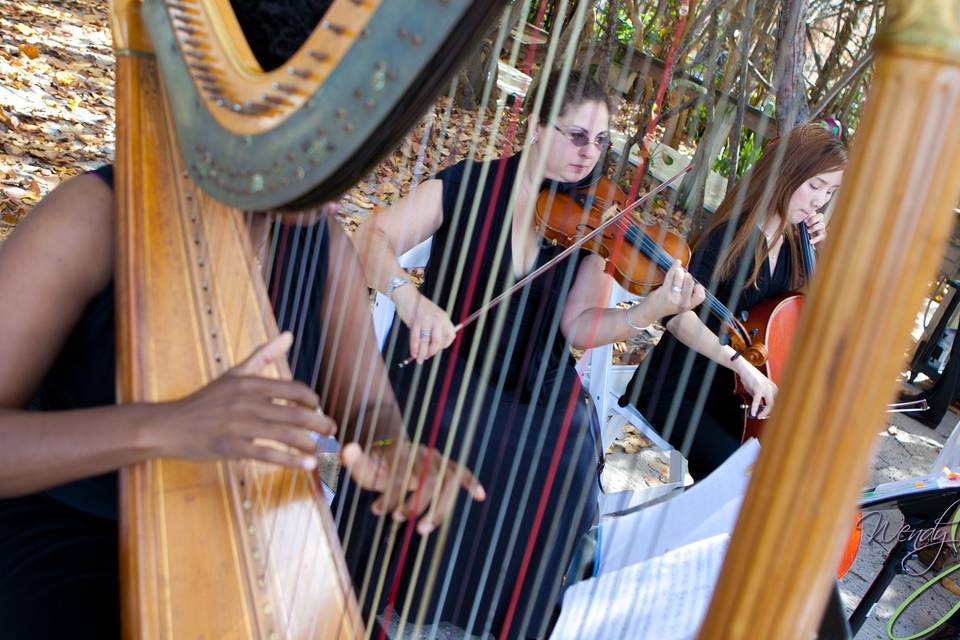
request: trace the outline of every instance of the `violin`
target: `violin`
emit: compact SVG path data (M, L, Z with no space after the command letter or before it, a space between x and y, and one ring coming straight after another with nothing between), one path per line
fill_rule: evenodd
M608 264L608 271L623 288L637 295L645 295L662 284L667 271L678 259L685 268L690 261L691 251L683 238L661 226L642 224L623 218L580 247L604 258ZM535 215L537 228L549 242L566 247L573 246L618 213L628 203L627 195L611 180L602 176L595 184L568 192L545 190L540 193L536 202ZM705 302L709 310L723 322L727 330L725 334L738 356L742 355L753 364L766 362L766 350L763 344L753 342L750 333L729 309L707 289Z

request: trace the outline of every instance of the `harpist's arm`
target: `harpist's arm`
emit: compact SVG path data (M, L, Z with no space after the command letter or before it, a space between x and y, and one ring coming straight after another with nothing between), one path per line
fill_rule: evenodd
M23 407L41 382L89 303L112 280L114 263L113 196L108 186L94 175L86 175L65 182L38 204L0 247L0 383L0 497L22 495L159 456L197 458L252 458L299 467L316 465L311 431L326 433L332 429L332 422L315 411L318 396L302 384L263 378L257 375L266 363L283 358L290 345L290 335L281 336L258 350L249 360L191 396L172 403L138 404L52 412L25 411ZM290 451L255 443L261 438L288 444ZM288 401L284 407L274 403L275 398Z
M350 241L334 219L327 218L331 249L321 317L329 329L322 348L323 358L319 388L322 406L340 425L341 440L349 443L343 449L342 460L360 486L383 493L372 506L375 513L395 512L398 517L411 518L427 513L418 521L418 531L425 535L434 530L451 509L461 488L467 490L475 500L484 500L485 492L470 471L451 461L444 462L439 452L408 440L375 338L366 283L361 267ZM412 461L412 474L404 473Z

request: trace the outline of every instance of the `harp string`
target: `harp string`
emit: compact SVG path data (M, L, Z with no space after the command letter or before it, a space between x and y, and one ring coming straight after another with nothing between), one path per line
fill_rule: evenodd
M467 385L462 385L456 399L453 418L454 430L448 437L444 451L444 457L450 457L463 410ZM444 547L446 540L446 528L437 532L438 540L435 552L431 560L426 579L426 592L432 592L437 570L440 550ZM476 419L472 418L466 425L466 437L459 456L460 462L465 464L474 436ZM493 88L493 80L496 76L496 58L490 62L492 67L485 86L480 111L481 116L486 113L489 97ZM411 587L416 585L421 575L421 567L425 557L426 540L421 540L415 557L413 570L414 578ZM456 292L459 288L466 253L461 253L458 266L455 270L456 285L449 299L448 308L453 308ZM495 51L501 51L509 23L507 13L505 11L494 47ZM407 598L401 611L400 628L404 627L410 612L414 588L407 591ZM505 103L497 106L491 130L500 131L502 118L506 107ZM415 628L421 627L426 613L424 604L418 610L415 622ZM477 220L476 212L480 202L479 198L474 198L469 221L471 225ZM507 155L512 144L513 132L508 130L506 145L503 155ZM485 164L481 167L480 184L484 184L489 166ZM496 154L495 140L490 140L486 156ZM474 368L474 359L468 358L466 371L471 372ZM466 514L460 519L464 523L472 505L466 504ZM438 495L436 490L430 499L432 504ZM530 3L525 3L521 11L527 11ZM468 238L472 233L472 229L463 234ZM446 249L448 253L452 247L452 243ZM479 472L480 468L475 466L474 472ZM468 172L475 167L469 165ZM446 601L444 595L440 602ZM515 42L514 55L517 47ZM447 270L442 268L444 274Z
M442 409L447 399L446 395L448 391L457 350L459 350L459 340L453 346L453 352L444 381L445 388L441 390L441 395L439 401L440 404L437 410L437 417L432 428L431 440L435 440L439 425L439 420L442 416ZM401 551L394 580L393 592L388 603L387 608L388 612L393 609L397 589L403 564L407 550L407 545ZM479 265L475 264L470 277L473 282L468 282L466 301L463 309L468 309L473 294L471 289L475 289ZM499 181L495 176L495 186L493 192L493 200L489 206L490 210L494 206L496 199L500 197L498 189L496 187L496 183L502 180L502 173L504 166L503 161L496 163L497 169L500 173ZM505 156L509 154L509 149L512 145L512 140L515 133L515 125L511 125L511 128L507 134L506 148L503 154ZM475 198L471 208L471 214L468 219L471 226L475 221L478 208L480 204L479 198ZM480 239L481 251L489 232L489 225L491 218L489 211L486 220L486 229L481 231L481 241ZM489 164L481 164L480 184L486 183L486 172L491 168ZM499 120L503 109L498 109L493 128L494 132L499 130ZM449 455L450 447L452 444L456 434L455 430L448 440L445 455ZM463 271L462 264L466 254L461 254L461 264L455 271L457 278ZM452 308L453 301L457 293L457 287L450 293L452 294L447 308ZM439 363L439 359L435 361L431 373L434 377ZM411 530L408 526L406 541L408 545ZM462 187L458 198L462 200L465 194ZM469 380L461 388L461 395L464 393ZM468 228L467 237L473 233L468 224ZM495 140L491 140L491 145L490 149L492 152ZM488 86L485 93L485 98L489 93L490 87ZM502 47L502 36L497 43ZM467 171L469 171L472 167L468 162ZM504 36L504 29L502 27L500 35ZM471 371L471 367L468 361L467 369ZM464 187L469 176L462 185ZM486 110L481 110L482 115ZM505 226L504 231L509 227ZM518 109L519 104L515 105ZM444 268L443 273L447 272ZM430 395L428 390L427 397Z
M482 118L476 121L477 135L471 138L466 168L467 180L474 165L473 161L483 124ZM389 562L385 561L381 568L380 574L374 586L375 592L375 601L379 602ZM442 251L441 266L441 278L445 278L449 272L446 266L450 260L453 246L449 245ZM421 441L427 407L422 407L413 439L416 443ZM456 222L463 213L465 182L459 191L453 217ZM431 390L435 382L439 360L434 358L426 382ZM398 527L394 523L389 533L387 547L387 558L392 557L392 551ZM419 391L425 367L418 367L414 372L412 388ZM361 600L365 597L367 590L370 586L371 567L368 567L361 592ZM458 267L453 273L458 279L462 273L465 256L461 252ZM471 226L476 220L476 211L480 201L472 203L472 213L467 220ZM404 420L408 425L414 409L413 405L407 405ZM375 537L374 548L378 548L382 534L382 528L378 528ZM484 94L481 113L485 113L485 108L489 95L489 86ZM394 332L391 341L391 349L396 345L396 332ZM429 396L429 389L425 395ZM494 130L498 130L495 124Z

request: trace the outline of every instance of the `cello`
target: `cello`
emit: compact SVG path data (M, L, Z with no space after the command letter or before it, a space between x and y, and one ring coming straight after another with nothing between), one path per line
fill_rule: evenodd
M747 352L744 356L774 383L779 385L785 369L793 336L800 319L805 294L799 291L790 291L760 302L746 312L746 317L741 319L744 326L757 343L764 345L767 358L762 362L755 362ZM734 394L742 400L740 405L743 410L743 428L741 443L752 437L759 438L765 421L751 416L749 410L751 397L738 375L734 375ZM815 257L806 225L801 223L798 227L804 269L809 283L815 266Z

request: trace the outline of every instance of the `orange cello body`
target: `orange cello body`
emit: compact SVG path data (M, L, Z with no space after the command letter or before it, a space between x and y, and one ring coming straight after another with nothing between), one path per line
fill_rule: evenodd
M777 385L781 383L788 357L793 335L799 322L803 304L804 294L794 291L775 296L760 303L749 310L743 324L753 338L753 344L766 346L766 360L763 364L757 365L761 372ZM765 420L750 418L749 409L751 397L741 382L739 376L735 376L735 395L742 401L744 421L741 443L752 437L760 437Z

